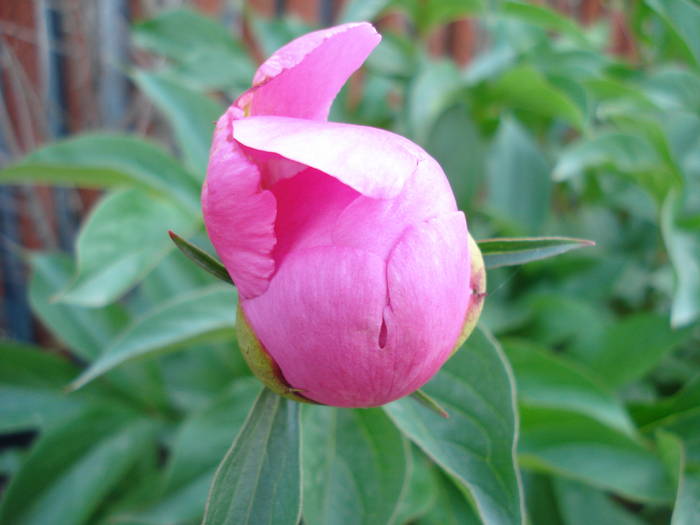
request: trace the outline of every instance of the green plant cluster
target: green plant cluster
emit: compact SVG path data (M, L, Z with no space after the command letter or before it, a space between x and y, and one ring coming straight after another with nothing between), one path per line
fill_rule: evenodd
M342 91L331 119L385 127L415 139L440 161L447 173L475 238L571 236L596 240L597 246L519 268L509 266L562 252L575 241L488 241L482 244L489 273L489 291L480 327L424 391L451 416L446 419L409 397L381 408L359 410L297 405L260 389L236 349L233 332L236 292L182 257L166 234L170 229L208 250L198 199L214 122L230 99L248 86L255 67L244 45L219 23L189 11L170 11L132 27L133 45L162 58L157 68L130 71L135 87L154 104L172 132L168 148L136 135L87 134L45 146L0 172L0 183L43 183L104 188L106 192L80 229L74 258L58 253L26 253L31 272L29 298L33 311L67 352L51 352L10 341L0 342L0 433L37 433L30 446L3 449L0 472L9 478L0 500L0 524L88 524L155 525L200 523L205 523L344 524L655 524L692 525L700 515L700 4L693 0L622 2L637 54L629 60L608 53L612 23L606 18L585 27L545 7L513 1L348 1L343 20L376 19L388 8L405 11L411 37L387 32L363 72L361 94ZM466 67L428 55L426 41L433 28L465 15L473 16L487 45ZM309 28L292 19L268 20L244 13L265 56Z

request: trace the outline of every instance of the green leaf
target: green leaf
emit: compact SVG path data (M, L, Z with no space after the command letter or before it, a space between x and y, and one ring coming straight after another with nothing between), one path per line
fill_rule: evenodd
M561 517L553 487L553 481L552 477L539 473L527 470L523 470L522 475L529 523L540 525L565 525Z
M247 19L251 25L257 42L261 47L263 56L268 57L280 48L288 43L292 40L305 34L315 29L300 18L292 16L286 17L274 17L274 18L256 15L253 9L245 13Z
M596 168L606 168L639 177L639 173L659 168L661 160L651 143L643 137L632 133L610 131L601 133L591 138L585 138L569 146L562 152L554 169L553 176L555 180L560 181L582 175L587 169Z
M412 523L426 514L436 505L440 489L437 479L438 473L431 461L421 452L415 446L411 446L411 453L412 457L410 473L406 488L401 497L395 518L395 523L401 524ZM457 500L463 503L464 497L457 491L458 496Z
M404 489L410 460L408 443L381 409L340 409L332 407L310 406L304 408L302 420L304 432L303 448L304 486L304 523L311 525L329 525L393 523L399 501Z
M453 103L454 96L459 87L459 76L454 64L448 61L427 61L411 84L407 102L407 108L409 125L413 135L420 144L425 143L436 120L445 109Z
M463 104L457 104L444 111L436 120L430 132L425 145L427 151L436 159L447 175L458 202L459 209L471 209L473 200L478 196L481 185L484 178L486 154L487 147L467 107Z
M432 472L434 488L437 492L437 501L426 514L415 521L415 525L471 525L490 524L490 522L479 519L474 509L457 487L446 475L436 471Z
M681 202L681 195L676 191L672 191L664 203L661 215L661 227L663 236L676 276L676 282L671 311L671 322L674 327L681 327L691 323L700 316L700 236L696 227L695 231L681 227L677 222L677 217Z
M562 119L578 129L582 129L584 125L584 117L578 106L562 91L554 86L543 76L530 66L518 66L507 71L491 85L492 95L495 99L514 108L519 109L546 117Z
M129 319L125 310L119 305L111 305L101 308L88 308L61 303L53 302L54 296L68 284L73 273L72 261L64 255L35 254L31 255L29 259L32 273L29 285L29 299L33 312L52 332L54 336L70 348L77 355L89 361L102 354L107 344L127 323Z
M375 20L392 2L392 0L350 0L344 4L342 11L339 17L340 23L368 21Z
M661 430L657 435L657 439L660 449L671 465L669 465L675 475L677 484L676 497L671 521L671 525L693 525L700 514L700 463L689 463L686 455L686 451L683 442L675 435Z
M235 381L227 391L202 409L190 414L183 422L174 435L169 462L166 471L166 492L181 487L205 473L213 471L244 424L247 415L260 390L260 382L252 378L246 378ZM206 495L206 490L200 504L203 513Z
M592 523L599 525L644 525L646 522L636 516L614 501L603 492L581 483L559 478L554 480L554 487L558 502L558 507L563 517L564 525L588 525Z
M223 47L236 48L240 46L233 38L229 30L221 23L198 12L187 9L174 9L159 13L156 17L134 24L131 29L134 43L138 46L176 60L189 53L194 49L205 46L210 48Z
M107 134L86 134L43 146L25 157L21 163L0 171L0 183L41 183L95 187L139 187L171 197L191 211L199 211L199 186L193 175L187 172L179 163L160 148L141 138Z
M256 379L248 378L235 381L231 388L205 407L188 415L173 434L168 463L161 479L160 488L149 505L144 509L142 505L120 511L116 516L123 515L133 522L157 525L170 525L177 523L200 522L203 515L208 492L218 463L225 454L233 438L238 434L255 399L260 390L260 384Z
M553 30L570 37L579 45L586 46L588 43L586 36L578 25L571 18L561 15L555 11L545 7L521 2L507 1L502 6L500 11L503 15L542 27L549 30Z
M441 24L449 22L462 16L478 12L484 8L484 0L394 0L394 3L397 7L402 8L409 13L414 23L422 35L427 35L432 28Z
M500 217L506 218L513 227L525 234L535 234L539 232L546 221L550 206L551 186L548 163L535 142L524 128L511 118L502 120L490 150L488 165L488 206Z
M223 338L234 340L236 293L231 288L216 285L178 296L173 300L158 306L130 325L111 343L103 355L88 367L71 385L72 389L77 389L101 375L126 362L174 350L191 343Z
M691 333L687 330L673 330L666 316L650 313L638 313L626 317L609 328L596 348L588 352L584 360L606 384L614 388L618 388L639 379L656 367L664 356L676 346L688 338Z
M49 522L53 525L79 525L92 522L90 518L143 453L155 445L152 440L154 432L152 423L139 419L110 405L99 405L72 417L46 430L34 445L22 468L12 479L5 492L0 511L0 522L16 525L41 525Z
M614 395L577 367L563 358L545 351L528 342L513 340L503 341L504 349L514 370L519 399L528 405L567 409L580 412L629 435L636 435L636 430L622 404Z
M187 291L192 291L199 288L218 283L212 276L194 265L177 250L172 250L146 277L139 286L139 293L131 298L135 307L141 310L149 308L151 304L167 301ZM200 233L197 237L205 242L205 236Z
M652 8L667 25L675 37L683 46L686 56L697 66L700 62L700 35L697 28L700 27L700 6L688 0L675 0L668 2L657 0L646 0L646 4Z
M62 390L72 377L77 373L77 369L67 360L47 351L27 345L9 341L0 341L0 432L15 432L34 429L43 426L73 410L81 404L74 396L69 396Z
M692 414L700 404L700 376L696 376L693 380L689 381L681 390L672 396L667 396L660 400L652 402L639 402L631 405L631 412L637 424L645 430L656 428L660 425L667 424L672 421Z
M521 429L519 448L520 461L523 466L540 470L579 480L636 501L666 503L672 496L670 481L661 461L649 448L639 441L584 414L563 409L532 406L520 403Z
M173 231L169 231L170 237L180 251L193 262L200 267L218 279L232 285L234 284L226 269L223 264L214 257L195 245L187 241Z
M254 73L254 68L244 48L222 24L196 12L185 9L177 9L165 12L154 18L135 24L132 28L133 39L136 45L170 58L174 63L165 70L167 75L198 89L213 89L234 88L239 91L249 86Z
M153 103L167 118L173 129L178 144L181 149L187 165L192 169L202 178L206 167L211 139L216 121L225 110L222 106L207 96L180 85L162 75L139 70L133 73L134 80L141 90L150 98Z
M188 231L194 228L195 219L170 202L135 189L128 189L106 195L93 210L81 230L77 240L77 274L65 290L61 292L57 299L64 302L93 307L105 305L115 301L144 278L167 254L173 248L167 237L168 229L173 228Z
M514 388L512 376L502 352L493 339L478 328L434 378L423 389L450 413L450 419L445 419L412 399L402 399L384 407L390 417L404 433L458 482L459 487L474 503L482 520L490 525L523 523L524 518L521 505L522 496L518 473L514 462L513 451L517 436L517 423L513 402Z
M581 239L562 237L523 237L521 238L506 238L482 239L477 242L484 258L486 268L496 268L506 266L519 265L559 255L575 249L596 245L593 241Z
M689 110L695 112L700 111L700 75L691 71L677 67L664 67L664 69L654 72L643 82L642 89L651 100L664 110Z
M36 253L29 256L29 260L32 271L29 287L29 301L35 314L52 332L57 339L67 345L76 355L89 362L95 360L104 353L112 339L126 327L129 321L129 316L121 305L114 304L101 308L88 308L52 301L57 293L67 285L73 270L72 262L67 256ZM109 381L118 389L120 393L148 410L152 410L165 402L160 379L151 367L137 364L116 372L109 377Z
M301 484L299 404L280 397L265 387L258 397L241 431L219 466L211 488L202 525L240 525L270 523L277 525L297 525L301 516Z

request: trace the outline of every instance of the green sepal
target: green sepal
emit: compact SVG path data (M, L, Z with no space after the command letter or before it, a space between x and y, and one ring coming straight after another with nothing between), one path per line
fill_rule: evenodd
M319 404L304 397L286 382L279 367L263 347L253 331L239 303L237 310L237 315L235 329L236 336L241 353L253 374L271 390L279 395L298 402L315 404Z
M232 280L223 264L202 249L187 241L174 232L169 230L169 236L180 251L187 257L207 272L230 285L234 285Z

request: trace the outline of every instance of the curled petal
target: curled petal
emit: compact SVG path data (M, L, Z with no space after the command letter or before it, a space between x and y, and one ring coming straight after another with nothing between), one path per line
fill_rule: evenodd
M320 120L325 120L333 100L350 75L359 68L381 38L371 24L365 22L346 24L310 33L296 39L278 50L260 66L254 78L254 85L236 101L236 105L244 110L247 115L275 115Z
M233 131L233 137L247 148L251 158L264 164L274 159L278 163L274 170L274 182L283 176L297 173L294 169L283 170L279 165L280 157L301 165L308 166L334 177L355 190L369 197L383 199L394 197L400 193L405 183L415 170L419 160L407 139L387 131L364 126L279 117L252 117L237 121ZM268 154L277 154L273 158Z
M242 297L253 297L264 292L274 268L272 254L275 244L274 228L276 213L276 204L274 194L260 187L261 175L257 166L247 158L241 148L232 138L231 131L237 109L233 107L219 119L214 134L206 178L201 197L204 219L208 234L219 256L222 260Z

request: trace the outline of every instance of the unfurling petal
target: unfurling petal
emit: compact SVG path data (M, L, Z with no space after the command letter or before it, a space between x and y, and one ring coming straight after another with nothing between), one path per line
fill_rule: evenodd
M202 208L207 231L213 245L243 297L253 297L264 292L274 268L272 252L275 245L274 226L276 214L275 198L272 192L260 189L261 175L257 166L246 157L241 148L233 139L231 132L237 109L232 108L219 119L214 134L205 184L202 193Z
M260 156L255 152L271 153L300 165L312 167L334 177L367 197L384 199L395 197L417 167L418 159L406 139L390 132L365 126L279 117L250 117L236 122L232 136L241 144L249 148L250 157L264 163L270 160L269 154ZM296 171L292 169L283 172L288 176L294 175ZM281 177L276 176L275 181Z
M350 23L310 33L298 38L281 48L261 65L254 78L253 87L236 100L236 105L245 111L246 116L265 115L275 115L317 120L325 120L335 96L352 73L357 70L382 38L369 23Z

